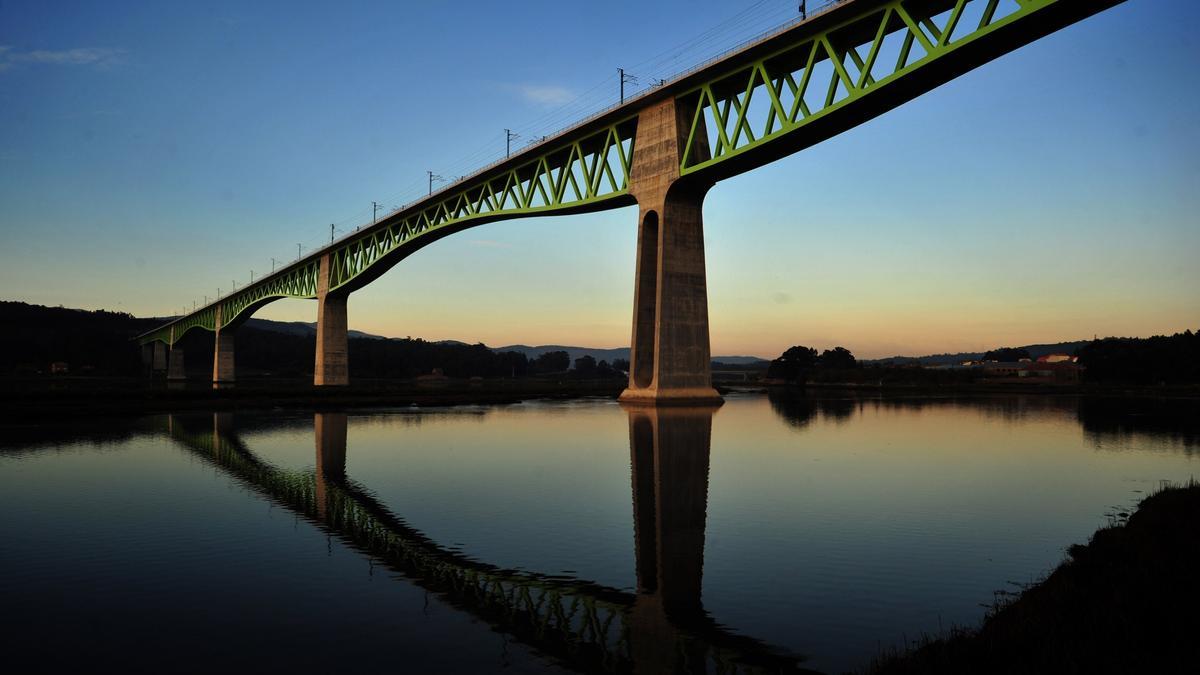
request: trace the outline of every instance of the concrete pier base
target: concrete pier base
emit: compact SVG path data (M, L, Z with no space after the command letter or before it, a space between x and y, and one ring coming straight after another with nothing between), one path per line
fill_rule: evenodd
M318 306L314 386L345 386L349 384L348 369L348 333L347 304L348 294L329 291L331 266L332 262L330 255L325 255L321 260L317 288L317 300Z
M722 399L712 386L703 235L702 203L710 185L680 178L678 172L692 116L676 108L675 99L669 99L639 112L637 140L631 171L630 192L638 199L640 213L629 384L619 400L636 404L678 404L689 405L719 403Z

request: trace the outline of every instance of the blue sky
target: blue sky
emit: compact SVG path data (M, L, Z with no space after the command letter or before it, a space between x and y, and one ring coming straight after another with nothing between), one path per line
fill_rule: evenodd
M5 299L156 315L174 312L295 256L297 242L308 247L369 219L373 199L391 207L422 194L427 170L459 176L503 153L506 126L530 138L562 127L581 114L615 101L619 65L646 81L671 74L793 15L794 2L517 3L23 2L0 2L0 285ZM1108 335L1146 335L1200 327L1200 152L1198 4L1181 0L1132 0L987 65L835 139L715 187L704 204L713 353L775 356L790 344L844 345L863 356L950 351ZM351 327L381 334L503 343L629 344L636 216L631 208L595 214L501 222L467 230L420 252L350 299ZM266 318L315 321L314 303L287 299L259 311Z

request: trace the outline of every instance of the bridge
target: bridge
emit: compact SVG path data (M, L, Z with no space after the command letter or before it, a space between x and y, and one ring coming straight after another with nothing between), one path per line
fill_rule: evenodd
M630 409L631 476L637 575L636 594L586 581L499 568L438 545L392 512L346 474L347 414L319 413L314 414L315 470L307 471L283 470L259 459L238 435L233 413L163 416L167 436L258 494L335 535L348 545L450 603L568 666L584 672L623 672L812 673L799 665L800 658L719 626L701 607L701 590L712 412L715 408L680 407L663 409L640 407Z
M638 205L639 217L629 383L621 400L642 403L719 401L711 381L702 209L705 196L715 183L783 158L850 129L1009 52L1117 4L1124 0L843 0L703 66L698 67L466 177L248 285L140 336L146 362L174 379L184 378L183 353L175 345L189 329L215 332L212 379L215 388L235 382L234 333L258 308L285 297L317 300L317 330L314 385L339 386L349 383L347 355L347 297L420 249L457 231L504 219L589 212Z

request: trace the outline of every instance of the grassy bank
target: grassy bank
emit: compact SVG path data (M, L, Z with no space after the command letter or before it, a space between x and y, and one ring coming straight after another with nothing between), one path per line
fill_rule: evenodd
M946 637L929 640L905 653L882 657L865 672L874 675L1002 673L1200 673L1200 642L1196 636L1197 610L1200 605L1200 483L1186 486L1165 489L1144 499L1126 522L1098 530L1087 545L1071 546L1068 559L1046 578L1007 603L992 610L978 629L954 631Z

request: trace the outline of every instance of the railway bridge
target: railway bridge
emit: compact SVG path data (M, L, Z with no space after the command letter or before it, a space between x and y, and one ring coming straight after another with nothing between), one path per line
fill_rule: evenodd
M1123 0L842 0L708 63L698 67L470 175L193 312L140 336L147 362L174 378L183 378L183 353L175 344L192 328L215 332L212 381L217 388L235 382L235 331L260 307L283 298L316 299L317 328L314 385L347 385L348 297L421 248L458 231L509 218L579 213L637 205L639 214L629 382L621 400L634 403L704 402L720 400L712 386L702 212L705 195L715 183L783 158L859 125L983 64L1116 4Z

